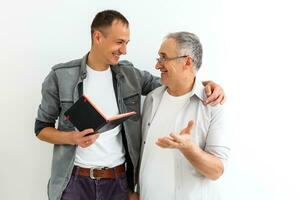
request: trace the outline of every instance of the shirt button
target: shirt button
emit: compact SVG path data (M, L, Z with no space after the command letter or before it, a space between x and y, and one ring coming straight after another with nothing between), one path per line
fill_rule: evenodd
M147 125L150 126L150 125L149 121Z

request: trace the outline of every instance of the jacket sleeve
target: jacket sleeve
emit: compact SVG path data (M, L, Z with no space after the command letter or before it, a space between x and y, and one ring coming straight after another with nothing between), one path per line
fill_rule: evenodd
M58 118L60 111L60 106L58 84L57 78L54 70L52 70L45 79L42 85L42 98L41 103L39 106L36 120L35 125L35 132L37 136L41 130L46 127L54 127L56 119Z
M146 95L153 90L160 86L161 86L160 78L155 76L154 76L147 71L139 71L141 77L142 87L142 95Z

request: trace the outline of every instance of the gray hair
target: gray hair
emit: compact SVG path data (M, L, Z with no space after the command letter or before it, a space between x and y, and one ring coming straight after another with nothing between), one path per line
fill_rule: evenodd
M202 56L203 52L202 50L202 46L199 39L195 34L188 32L173 32L175 33L171 33L166 36L166 39L172 38L173 39L176 41L176 47L178 51L179 51L181 55L187 55L191 56L193 60L195 72L199 70L202 63Z

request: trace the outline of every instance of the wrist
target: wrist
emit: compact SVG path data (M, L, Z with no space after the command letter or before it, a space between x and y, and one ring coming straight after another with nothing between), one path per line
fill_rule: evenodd
M74 145L76 144L75 139L74 141L72 132L62 131L61 132L62 138L65 144Z
M196 146L193 142L189 141L187 142L186 142L178 149L184 154L189 153L195 150Z

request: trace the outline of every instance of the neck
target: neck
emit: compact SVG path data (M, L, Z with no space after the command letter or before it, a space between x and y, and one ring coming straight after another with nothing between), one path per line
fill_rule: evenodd
M104 63L104 62L100 60L102 59L99 59L99 57L95 51L91 50L88 56L87 61L87 65L93 69L97 71L103 71L108 69L109 67L109 65Z
M194 81L195 81L195 77L193 76L194 77L189 77L175 84L170 84L167 89L168 93L173 96L181 96L189 92L193 89Z

